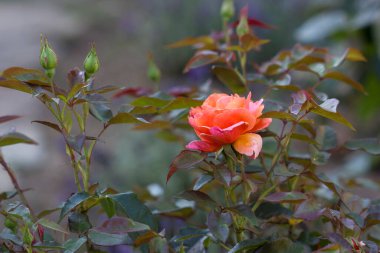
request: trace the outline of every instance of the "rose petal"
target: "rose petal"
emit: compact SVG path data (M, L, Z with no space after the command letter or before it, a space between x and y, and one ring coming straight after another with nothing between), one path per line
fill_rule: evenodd
M221 148L221 146L216 144L203 141L193 141L186 145L186 148L192 150L196 150L206 152L215 152Z
M214 127L210 128L210 134L201 134L200 138L203 140L206 140L210 142L224 144L229 144L235 142L239 136L243 133L244 133L247 128L248 123L244 122L241 121L227 128L223 129L222 129L218 127Z
M222 128L220 129L225 129L234 125L240 122L245 122L248 124L247 127L247 131L254 127L254 126L256 122L256 117L248 110L244 108L240 108L242 109L230 109L221 111L221 113L217 114L214 118L212 124L208 124L208 126L217 127Z
M207 106L216 107L217 101L222 97L230 97L226 94L222 93L215 93L213 94L212 94L204 101L203 106Z
M239 137L233 144L234 149L238 152L242 154L246 155L255 159L257 158L262 148L262 139L260 135L252 133L248 133L240 136Z
M272 120L271 118L260 118L262 119L257 119L256 123L254 127L251 131L251 132L255 132L263 129L267 127L271 124Z

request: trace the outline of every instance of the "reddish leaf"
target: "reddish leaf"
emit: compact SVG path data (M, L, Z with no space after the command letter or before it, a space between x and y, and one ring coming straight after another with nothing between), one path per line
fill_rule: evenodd
M46 121L42 121L36 120L37 121L32 121L32 123L36 123L44 125L53 129L61 133L61 129L60 128L57 124L50 122Z
M194 68L196 68L213 63L223 61L223 58L220 57L217 52L209 50L200 50L202 51L198 51L187 63L183 71L185 73Z
M0 87L3 87L20 91L27 93L32 93L33 91L29 86L20 81L14 80L0 80Z
M169 168L169 171L167 175L167 179L166 181L168 182L172 175L179 169L187 169L193 167L193 166L198 164L204 160L207 156L207 154L205 153L201 153L193 151L188 150L184 150L174 159Z
M169 94L175 97L187 97L189 96L196 91L195 87L183 86L175 86L171 88L168 91Z
M129 96L138 97L150 94L152 91L152 89L147 87L129 87L121 90L114 94L113 97L114 99L119 98L125 96Z
M161 211L156 213L157 214L164 216L177 218L184 219L191 217L195 212L195 211L193 208L189 207L183 207L185 208L180 208L172 210L165 211Z
M192 37L186 38L182 40L178 41L168 45L167 47L172 48L177 48L181 47L192 46L198 48L210 48L214 47L215 42L213 38L210 36L201 36L199 37Z
M1 116L0 119L0 124L3 123L7 122L8 121L14 120L15 119L20 118L20 116L14 115L8 115L4 116Z
M252 18L248 18L248 25L253 26L259 27L265 29L275 29L276 27L263 22L257 19ZM239 20L236 20L236 21L232 23L232 27L235 28L236 28L239 22Z
M294 203L301 202L307 199L307 197L304 193L300 192L277 192L272 194L271 194L265 198L266 201L280 203Z

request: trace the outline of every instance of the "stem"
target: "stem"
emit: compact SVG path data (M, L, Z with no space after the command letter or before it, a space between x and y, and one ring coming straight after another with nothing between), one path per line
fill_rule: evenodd
M306 111L303 115L298 118L295 122L294 121L290 130L285 137L285 139L284 144L281 144L281 140L283 139L283 135L286 123L285 125L284 123L282 130L281 130L279 146L278 151L273 158L271 167L268 174L267 180L265 184L266 186L270 181L271 185L269 188L268 188L263 192L262 192L254 206L252 208L253 213L259 206L267 195L284 182L274 183L272 181L272 177L274 169L278 162L281 156L283 155L287 148L290 142L291 136L295 130L297 125L308 113L308 111ZM285 181L289 180L289 178L288 177Z
M6 162L3 157L1 153L0 154L0 163L9 176L13 185L17 192L19 196L21 201L30 211L32 217L34 220L34 213L30 205L21 188L19 182L18 184L17 178L14 172L11 168Z
M74 173L75 183L79 192L83 191L80 183L78 173L79 175L79 169L78 169L76 161L74 152L73 151L69 145L65 137L64 135L64 137L67 147L68 148L71 162L71 164L74 170Z

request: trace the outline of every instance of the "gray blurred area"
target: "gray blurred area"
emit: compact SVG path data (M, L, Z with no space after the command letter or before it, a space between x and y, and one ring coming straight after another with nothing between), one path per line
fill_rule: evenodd
M64 88L67 71L76 66L81 67L91 43L95 43L102 66L96 78L96 83L104 85L133 86L148 86L153 85L146 77L146 53L151 51L162 68L163 78L160 85L164 90L171 86L185 84L199 84L210 78L206 69L182 75L182 69L192 52L188 49L166 49L165 45L185 37L201 35L220 29L219 0L94 0L62 1L36 0L0 0L0 70L14 65L39 69L39 44L40 34L46 35L59 58L56 81ZM367 85L379 81L379 48L380 42L378 1L364 0L360 1L340 0L331 1L277 0L246 1L237 1L237 9L248 3L251 16L276 26L276 30L257 32L272 41L254 60L258 62L269 59L281 48L289 48L297 41L331 47L340 53L344 47L353 46L361 48L369 58L368 69L352 69L353 77L358 78ZM2 149L6 159L16 169L23 187L32 189L27 193L36 209L53 208L75 191L70 165L65 153L63 140L49 129L29 122L36 119L45 120L51 119L46 109L35 99L29 95L0 88L0 115L12 114L21 115L22 119L1 125L0 133L15 129L28 135L38 142L38 146L19 145ZM102 186L112 185L121 190L144 186L154 182L159 184L170 193L178 192L189 184L188 176L177 176L177 181L165 187L165 176L171 160L183 147L179 144L167 143L154 137L154 133L132 132L127 126L118 126L108 130L96 150L92 181L99 181ZM350 89L332 90L341 98L341 109L354 123L365 122L361 136L377 136L379 119L372 119L379 111L379 101L372 96L367 97L365 101L358 95L352 96ZM7 177L0 170L0 191L12 188ZM341 138L354 135L345 129L338 133ZM378 84L368 87L370 93L380 91ZM352 111L352 103L363 105ZM330 20L329 24L335 24L326 29L326 19ZM101 127L94 122L94 132ZM371 167L371 162L363 162L364 166Z

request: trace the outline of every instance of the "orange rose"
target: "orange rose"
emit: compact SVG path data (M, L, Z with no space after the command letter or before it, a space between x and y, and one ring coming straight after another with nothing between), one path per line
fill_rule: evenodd
M229 95L221 93L215 93L208 97L201 106L190 109L188 120L190 124L194 129L200 140L190 142L186 147L193 150L197 150L205 152L214 152L219 150L223 145L232 144L235 150L240 153L252 157L256 159L262 147L262 137L254 132L256 132L269 126L272 121L272 118L259 118L262 114L264 107L262 99L255 102L251 102L251 93L248 94L247 98L236 95Z

